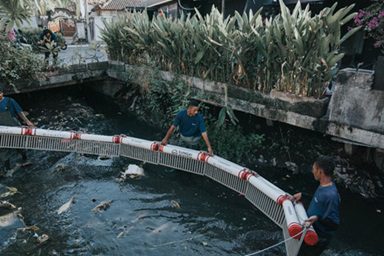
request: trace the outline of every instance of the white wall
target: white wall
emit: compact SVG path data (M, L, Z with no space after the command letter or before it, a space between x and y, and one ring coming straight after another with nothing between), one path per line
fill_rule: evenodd
M119 14L115 11L103 11L101 16L96 16L92 15L92 16L94 20L94 36L93 40L98 41L102 41L101 35L101 31L104 27L104 20L109 23L112 22L117 19Z

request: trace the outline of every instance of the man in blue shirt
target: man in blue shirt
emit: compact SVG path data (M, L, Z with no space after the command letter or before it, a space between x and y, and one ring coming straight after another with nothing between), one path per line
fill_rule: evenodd
M324 249L325 251L340 223L339 209L340 203L340 197L337 189L332 179L333 171L335 166L331 157L325 156L320 156L314 163L312 167L312 172L315 180L319 181L320 184L317 189L311 201L307 211L309 218L305 221L305 225L313 225L313 226L319 237L319 243L312 247L303 244L301 249L299 255L306 255L311 256L320 255ZM302 194L297 192L292 199L296 201L301 200Z
M168 141L177 127L179 127L179 129L181 140L190 146L194 146L198 144L200 137L204 137L203 138L206 144L207 148L209 154L213 154L212 148L208 137L203 117L199 112L199 103L195 100L191 100L188 105L187 109L181 110L176 116L171 126L167 132L161 143L163 145L167 145Z
M30 127L34 127L34 125L25 115L23 111L17 102L13 99L9 97L5 97L3 92L4 84L0 83L0 125L9 126L19 126L21 125L18 119L22 120L26 125ZM4 166L7 170L11 169L10 162L9 154L9 150L2 150L6 156L4 162ZM23 165L27 165L27 158L25 150L17 150L22 157Z
M32 122L26 117L22 109L18 103L12 98L8 97L5 97L3 91L3 86L0 82L0 125L11 126L20 126L20 124L17 118L18 118L24 122L27 126L31 126L32 127L34 126Z

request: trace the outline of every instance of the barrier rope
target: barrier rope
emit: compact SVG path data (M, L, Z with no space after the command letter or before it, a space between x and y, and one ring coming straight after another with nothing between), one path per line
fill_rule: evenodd
M153 245L153 248L155 248L171 245L179 243L182 243L186 241L190 241L196 238L203 236L203 234L199 234L201 235L197 235L186 239L178 240L174 241L161 244L155 245Z
M264 252L274 248L280 245L293 239L295 239L294 237L290 237L286 239L270 246L256 252L244 255L245 256L250 256L257 255ZM190 241L196 238L203 236L204 235L200 234L186 239L178 240L161 244L157 245L153 245L152 248L153 249L160 247L176 244L181 243L188 241ZM301 231L296 235L294 236L296 237L304 233L307 229L307 227L305 225L302 231Z
M274 248L293 239L295 239L294 237L290 237L286 239L275 244L261 250L248 254L244 255L245 256L250 256L257 255L264 252ZM303 230L296 235L295 236L295 237L300 235L306 231L308 227L304 226Z

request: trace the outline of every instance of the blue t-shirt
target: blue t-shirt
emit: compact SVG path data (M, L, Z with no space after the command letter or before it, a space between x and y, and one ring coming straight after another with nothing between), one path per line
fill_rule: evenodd
M334 183L330 186L319 186L316 191L312 199L308 209L307 213L309 217L315 215L318 217L318 221L315 222L315 227L316 231L324 232L331 231L332 228L326 223L332 222L330 223L337 225L340 223L339 210L340 200L340 196Z
M22 113L22 109L19 105L14 99L7 97L3 97L3 98L0 102L0 112L10 111L12 117L17 117L17 116L21 111ZM6 109L9 105L9 109L8 110Z
M197 137L201 135L202 133L206 131L206 129L203 117L200 113L198 113L194 116L188 116L187 111L188 110L181 110L176 116L173 122L173 126L179 127L179 130L182 135L186 137Z

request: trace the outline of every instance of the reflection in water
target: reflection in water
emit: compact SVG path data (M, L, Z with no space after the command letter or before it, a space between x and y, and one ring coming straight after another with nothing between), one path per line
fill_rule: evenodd
M120 182L115 180L129 164L140 162L121 158L106 159L95 156L53 152L31 151L29 155L33 165L17 171L12 178L0 179L1 183L18 188L21 193L16 194L11 198L11 202L22 208L21 212L26 226L35 225L39 227L39 231L13 233L2 228L0 232L1 241L0 248L1 255L190 255L243 255L254 252L281 241L283 238L280 230L241 196L206 178L162 167L144 164L145 176ZM59 93L34 93L34 101L27 99L21 105L30 106L31 119L40 127L55 129L76 130L105 135L125 134L143 138L154 139L161 139L161 132L138 121L134 116L122 114L106 99L87 93L87 97L78 96L78 92L64 90ZM325 255L378 255L382 252L378 245L369 248L369 242L364 242L364 237L359 237L360 243L350 244L358 235L353 234L351 224L361 217L356 214L345 221L332 250L325 251ZM350 209L349 205L360 204L359 214L365 214L363 201L353 201L346 198L343 208ZM92 211L100 202L111 200L109 207L100 211ZM49 241L39 245L34 235L49 234ZM285 249L281 246L262 255L283 255ZM59 215L57 210L72 198L73 201L68 209ZM352 249L344 251L347 244ZM371 214L372 219L377 220L377 216ZM297 186L293 183L288 185Z

